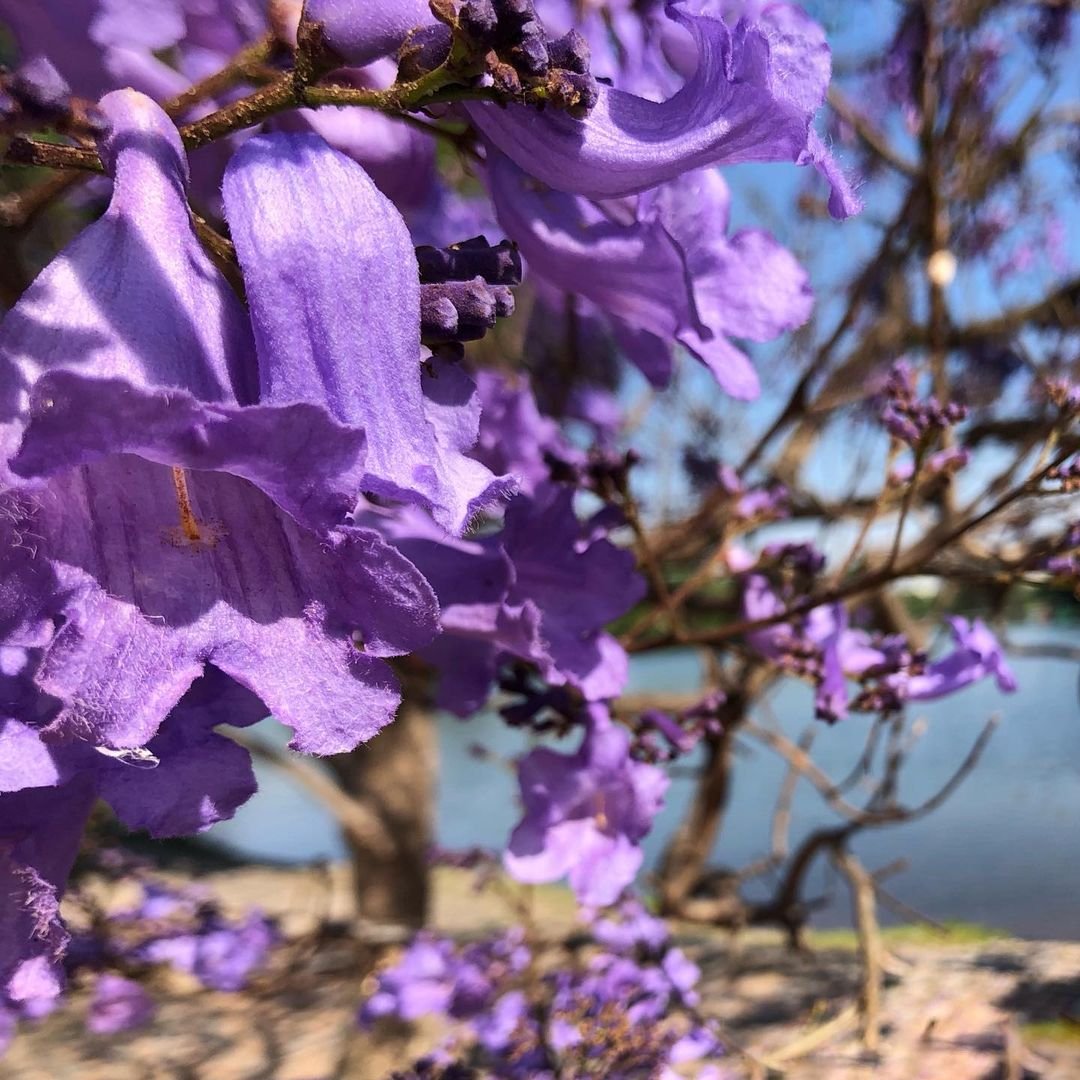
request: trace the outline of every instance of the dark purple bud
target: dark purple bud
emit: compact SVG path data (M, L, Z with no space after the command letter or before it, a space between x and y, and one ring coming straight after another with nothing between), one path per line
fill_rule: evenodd
M921 438L922 432L909 416L903 414L891 405L882 412L882 420L889 433L899 440L911 444L916 444Z
M478 340L490 329L494 327L497 317L498 305L491 289L482 279L478 278L470 282L452 282L433 287L446 290L458 313L458 328L457 339L463 341Z
M467 281L480 276L491 285L520 285L522 274L521 258L516 246L505 240L492 247L482 235L447 248L421 247L416 249L421 283L434 283L452 280Z
M71 88L47 58L39 56L20 65L7 80L7 90L27 111L43 115L66 114L70 108Z
M548 43L548 55L552 66L583 75L588 73L591 57L588 42L577 29L572 29L564 35Z
M492 0L501 28L517 28L532 20L536 20L536 13L533 0Z
M421 285L421 337L425 344L437 344L449 341L469 341L481 339L495 324L497 318L513 311L513 296L505 286L491 286L478 276L471 281L453 281Z
M495 52L491 52L486 56L487 69L492 77L495 89L508 96L515 98L522 96L523 88L519 75L513 66L500 60Z
M497 30L498 19L492 0L466 0L461 9L458 21L462 30L477 43L489 45L494 41Z
M443 286L421 286L421 341L434 343L454 340L457 334L458 324L458 314L453 302L446 296L436 291Z
M548 99L554 106L568 111L571 115L580 118L589 112L595 105L599 97L597 81L590 75L583 75L560 69L550 71L547 85Z
M514 44L510 49L509 55L516 69L527 77L537 78L544 76L549 69L549 57L544 32L539 22L532 21L525 24L521 29Z
M495 301L495 309L497 318L507 318L512 315L515 309L515 298L509 287L503 286L493 286L490 291Z

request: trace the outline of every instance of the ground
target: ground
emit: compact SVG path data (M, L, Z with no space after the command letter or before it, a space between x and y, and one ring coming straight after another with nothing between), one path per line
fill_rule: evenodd
M1076 1080L1080 1075L1080 943L1019 941L965 930L944 937L924 931L888 934L890 978L884 997L882 1051L876 1062L861 1051L854 1008L860 974L851 934L812 934L809 954L794 954L769 932L754 932L735 938L686 929L680 941L703 969L704 1009L722 1020L733 1044L746 1052L728 1061L734 1077L782 1075L798 1080L963 1080L981 1078ZM250 867L209 874L205 880L237 911L254 903L281 917L286 934L309 945L293 948L245 994L208 993L179 975L163 975L150 987L162 1005L153 1027L115 1038L86 1036L82 1024L86 996L77 993L72 1005L19 1035L0 1067L0 1077L16 1080L188 1080L328 1080L332 1077L385 1080L432 1032L398 1029L378 1043L357 1034L353 1019L362 981L355 949L331 935L313 936L316 926L347 914L349 893L344 867L321 871ZM505 907L493 893L475 894L461 872L441 872L436 882L435 924L450 933L470 934L506 922ZM559 934L572 926L572 907L566 895L555 889L539 891L534 908L546 933Z

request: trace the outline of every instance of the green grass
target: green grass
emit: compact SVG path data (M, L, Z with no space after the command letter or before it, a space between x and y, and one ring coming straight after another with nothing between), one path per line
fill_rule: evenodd
M1027 1041L1063 1043L1073 1045L1080 1045L1080 1021L1061 1020L1041 1021L1023 1025L1021 1029L1022 1038Z
M951 921L944 924L944 933L926 924L910 924L885 928L882 932L883 941L889 945L971 945L1006 939L1011 936L1007 932L975 923L959 921ZM808 935L809 945L818 948L830 948L853 949L857 947L857 936L851 929L813 930Z

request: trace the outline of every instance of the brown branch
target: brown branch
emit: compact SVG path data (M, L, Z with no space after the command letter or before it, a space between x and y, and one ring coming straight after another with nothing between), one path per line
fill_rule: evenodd
M64 144L47 142L23 136L17 136L11 139L3 156L3 163L24 166L36 166L70 170L79 170L93 172L103 172L104 168L100 158L95 150Z
M89 175L85 172L72 170L55 173L29 188L0 197L0 227L10 229L24 228L55 199L85 181Z
M746 720L741 727L745 733L768 746L787 761L791 769L811 783L834 812L852 823L865 824L875 821L894 820L895 810L885 814L868 815L866 810L846 801L840 793L840 789L824 771L816 764L803 747L792 742L780 732L759 725L753 721Z
M859 998L862 1043L868 1052L876 1054L880 1043L881 1001L883 974L883 948L876 910L874 880L853 854L838 843L831 852L832 862L847 881L851 893L862 973L862 981Z
M245 81L256 81L262 77L265 67L282 47L275 35L268 34L242 49L218 71L195 83L163 104L164 112L173 117L181 117L192 107L206 99L215 97Z

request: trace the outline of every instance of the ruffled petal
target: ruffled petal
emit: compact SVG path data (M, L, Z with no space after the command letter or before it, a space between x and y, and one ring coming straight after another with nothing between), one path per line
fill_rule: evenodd
M615 341L623 355L638 368L653 387L663 389L669 385L674 371L674 357L672 343L650 332L631 326L617 319L612 319L612 329Z
M604 907L615 902L626 887L632 883L643 861L643 850L623 834L612 835L593 829L586 836L578 857L569 869L568 881L580 905L595 908Z
M687 332L679 336L679 342L708 368L724 392L735 399L747 401L756 399L760 393L760 380L748 356L724 337L720 335L705 339L693 332Z
M588 299L608 315L622 350L655 386L665 386L671 378L671 343L678 342L709 367L725 391L742 401L756 398L761 386L749 359L723 336L767 340L807 320L813 301L806 274L792 255L763 231L743 231L730 238L726 234L729 201L728 188L716 169L692 171L642 198L635 220L617 222L584 198L542 188L503 155L493 151L488 178L501 224L518 244L533 271L559 287Z
M398 700L396 684L385 663L358 650L351 635L358 628L373 653L407 652L431 640L438 628L435 595L412 564L371 531L346 526L320 537L300 528L250 483L221 473L190 473L186 496L199 537L189 537L180 525L173 474L138 457L120 457L60 475L42 489L24 527L35 532L61 585L56 613L62 625L44 653L37 684L63 704L49 732L114 747L144 747L207 664L213 664L257 695L282 722L295 729L297 748L323 753L348 750L390 721Z
M564 662L560 665L563 670L571 671L575 682L587 701L611 700L622 693L627 683L629 672L629 659L625 650L611 634L600 633L588 649L580 650L580 660L576 663Z
M59 961L70 938L60 918L59 901L95 796L93 785L87 777L56 788L38 788L0 796L0 894L5 898L0 907L0 993L17 1002L57 997L64 983Z
M811 140L811 123L819 86L788 91L784 73L797 64L790 52L773 61L768 33L744 20L733 29L715 15L691 13L685 4L670 4L667 13L691 33L697 50L696 68L683 87L667 101L657 103L600 85L598 105L581 121L564 112L480 103L466 105L472 120L487 138L522 168L555 189L598 198L613 198L646 190L687 171L709 165L777 161L815 164L834 183L843 179L819 140ZM849 190L829 204L841 213L853 205Z
M0 721L0 793L4 794L30 788L57 786L65 776L65 772L48 745L44 743L37 731L15 719L7 718Z
M128 828L148 831L152 837L181 836L203 831L217 822L231 817L256 791L257 785L249 752L229 738L214 733L205 721L184 723L183 702L159 734L145 748L158 763L149 769L119 758L103 757L99 773L99 792Z
M473 516L510 489L509 481L497 481L481 464L463 457L455 445L446 445L426 412L420 365L418 270L409 234L396 210L359 166L315 136L277 133L250 139L231 161L224 184L226 210L245 276L260 362L261 399L270 405L302 400L323 402L341 422L365 428L368 440L365 489L381 496L420 502L446 527L459 532Z
M538 884L556 881L566 876L593 847L596 828L592 819L585 818L567 821L545 828L526 817L513 831L503 856L503 865L512 878L522 883Z
M573 510L573 490L550 485L539 490L535 500L519 496L508 505L503 543L516 571L515 595L532 600L543 615L543 633L547 640L568 645L600 630L605 624L618 617L644 595L644 582L636 572L633 554L601 538L580 549L581 526Z
M263 699L277 720L295 731L288 747L304 753L323 755L346 752L369 740L394 719L401 697L397 681L385 661L362 655L347 643L325 638L317 627L294 619L269 628L254 641L234 640L217 645L212 654L213 663ZM302 670L296 670L296 657L303 656Z
M498 219L510 238L517 244L531 269L567 291L585 296L600 308L633 326L670 339L687 327L701 328L683 257L659 219L616 222L586 200L556 190L544 189L504 155L493 151L488 164L489 183Z
M707 169L686 174L657 191L655 212L682 254L702 323L715 334L764 342L805 323L812 310L813 295L806 272L793 255L764 230L743 230L729 236L727 231L730 197L727 185L718 169Z
M202 402L183 390L140 389L121 379L100 378L62 369L41 376L31 390L26 430L10 465L14 474L24 478L43 477L119 454L133 454L163 465L227 472L254 483L297 521L314 530L330 528L342 522L351 509L364 478L365 435L362 429L341 424L318 405L301 403L285 406L234 406Z

